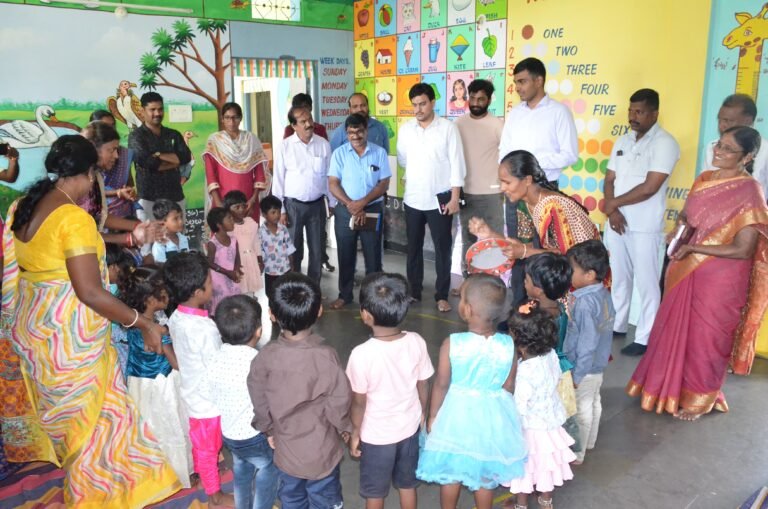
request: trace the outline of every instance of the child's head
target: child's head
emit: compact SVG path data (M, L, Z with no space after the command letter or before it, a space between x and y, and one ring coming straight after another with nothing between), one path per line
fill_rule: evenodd
M182 210L179 204L173 201L165 199L156 200L152 208L152 213L155 218L160 221L163 221L166 231L170 233L181 233L184 229Z
M602 242L598 240L588 240L574 246L567 251L566 255L573 269L572 284L574 288L580 288L595 284L601 283L607 275L609 270L609 254Z
M117 284L122 274L125 273L136 266L135 259L121 247L115 244L110 243L106 243L106 262L108 270L109 282L112 284Z
M127 305L142 313L149 309L152 311L164 310L168 306L169 296L164 282L162 278L162 274L159 270L147 267L142 267L130 270L123 274L118 283L119 293L120 299Z
M262 215L268 223L274 224L278 222L281 215L282 203L280 199L272 195L269 195L260 201L260 208Z
M207 218L207 222L212 232L217 233L221 230L225 232L230 232L234 230L234 219L229 210L221 207L215 207L209 210Z
M542 295L550 300L556 300L562 298L571 286L572 268L567 258L562 255L551 253L544 253L528 257L525 261L525 290L530 298L540 300Z
M246 194L238 190L231 190L224 197L224 208L230 211L236 221L242 221L246 215L247 205L247 199Z
M380 272L367 275L363 281L359 296L362 320L368 326L395 327L402 322L407 313L409 305L409 289L407 280L401 274Z
M509 331L513 338L516 346L519 350L527 358L544 355L557 346L558 338L558 330L554 320L544 311L534 306L526 305L511 313L508 321Z
M493 322L503 316L505 310L507 289L500 277L479 273L468 276L461 288L461 297L459 305L459 314L465 321L469 321L470 317L475 317L484 321Z
M289 272L276 280L273 289L273 297L270 303L270 309L271 313L282 329L287 330L294 334L312 327L322 313L321 302L321 293L319 285L307 276L299 273Z
M200 308L212 299L212 286L208 262L202 254L194 252L182 252L167 261L163 268L163 278L165 282L170 296L174 303L179 304L190 302Z
M226 297L216 307L214 320L221 335L223 342L233 345L247 345L255 347L261 336L261 319L262 309L257 300L252 297L240 294Z

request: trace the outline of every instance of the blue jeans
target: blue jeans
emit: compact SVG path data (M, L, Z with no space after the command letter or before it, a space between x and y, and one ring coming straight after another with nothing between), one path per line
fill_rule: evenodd
M279 484L278 495L282 505L282 509L343 509L343 500L340 479L340 468L338 464L329 475L319 480L311 480L294 477L278 469L278 476Z
M365 275L382 271L382 227L375 231L357 231L349 228L349 223L352 216L344 205L340 203L334 209L339 271L339 298L348 303L353 301L354 276L357 263L357 251L358 237L361 241L365 265ZM365 209L365 213L383 213L382 202L370 204Z
M223 441L232 454L233 458L234 484L234 496L237 509L271 509L276 498L277 488L278 471L273 462L273 452L267 441L266 435L262 433L252 438L243 440L234 440L224 437ZM254 489L254 475L255 477L255 492Z

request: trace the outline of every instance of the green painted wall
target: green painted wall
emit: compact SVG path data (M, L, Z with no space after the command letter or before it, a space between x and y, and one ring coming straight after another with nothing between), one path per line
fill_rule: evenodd
M252 1L260 2L264 0L128 0L121 3L184 8L193 9L193 14L167 14L144 10L130 10L134 14L163 15L182 17L203 17L230 20L312 27L327 28L352 31L352 17L353 11L352 0L297 0L300 4L300 21L294 22L282 21L252 20ZM1 3L23 4L61 8L92 10L80 5L62 3L52 0L53 3L45 3L40 0L0 0ZM115 8L99 8L99 10L111 11Z

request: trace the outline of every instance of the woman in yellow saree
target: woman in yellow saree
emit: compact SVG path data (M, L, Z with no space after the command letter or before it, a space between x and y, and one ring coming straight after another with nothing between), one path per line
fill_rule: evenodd
M745 374L749 372L754 353L755 333L768 303L768 266L765 261L768 254L768 209L760 185L748 172L760 144L760 134L750 127L735 127L725 131L715 147L713 163L720 169L704 172L695 180L684 207L683 220L695 230L690 240L675 253L666 274L665 292L651 332L648 348L627 386L628 395L641 397L641 407L646 411L668 412L684 420L695 420L714 409L726 412L728 407L721 390L730 363L735 372Z
M92 187L97 153L92 144L80 136L62 136L53 145L46 159L46 167L50 177L39 181L9 210L9 223L4 235L3 315L5 323L10 323L14 347L21 360L21 369L28 395L42 433L36 436L41 460L52 462L65 470L64 498L68 506L103 508L139 508L167 497L180 488L177 477L166 461L156 440L127 395L114 349L109 347L110 320L141 328L147 350L160 352L161 329L113 297L106 288L105 250L94 221L77 203Z

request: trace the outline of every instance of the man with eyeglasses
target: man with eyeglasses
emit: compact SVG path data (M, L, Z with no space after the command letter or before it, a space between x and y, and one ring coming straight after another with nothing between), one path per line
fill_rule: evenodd
M622 354L636 356L644 354L661 298L659 283L661 250L664 240L664 218L668 178L680 156L679 146L675 139L657 123L659 111L659 94L651 89L640 89L631 96L628 114L631 131L618 139L613 148L604 185L605 200L604 210L609 219L605 231L605 242L611 254L610 263L612 274L612 296L615 313L614 331L618 334L627 334L629 311L634 286L638 290L640 313L633 342L621 350Z
M754 127L754 123L757 116L757 107L752 97L746 94L732 94L725 99L718 113L718 130L720 135L729 128L737 126L743 126ZM753 163L753 176L761 185L766 195L768 196L768 140L762 137L760 147ZM712 163L714 146L718 143L718 139L707 144L706 155L706 168L714 168Z

